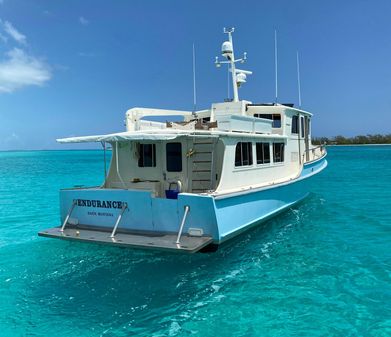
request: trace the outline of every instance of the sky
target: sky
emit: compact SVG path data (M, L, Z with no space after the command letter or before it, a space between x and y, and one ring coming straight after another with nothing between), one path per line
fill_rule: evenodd
M226 38L222 27L236 27L233 36L236 55L247 52L247 62L240 67L254 72L239 91L239 97L256 103L275 101L274 54L274 30L278 32L278 102L298 104L296 53L300 53L300 65L302 108L314 114L312 126L313 136L352 136L360 134L391 133L391 0L366 1L362 0L328 1L308 0L206 1L202 0L162 1L100 1L0 0L0 150L24 150L87 148L95 145L56 144L55 138L100 134L124 131L124 118L126 110L135 107L146 107L183 110L193 110L192 44L196 49L197 109L204 109L227 98L227 67L216 68L213 62Z

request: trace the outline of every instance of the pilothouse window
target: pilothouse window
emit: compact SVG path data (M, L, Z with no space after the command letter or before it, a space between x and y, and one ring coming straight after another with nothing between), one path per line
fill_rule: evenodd
M291 133L293 134L297 134L299 133L298 116L294 115L296 116L292 116L292 120Z
M250 142L240 142L236 144L235 157L235 165L236 167L241 166L249 166L253 164L252 147L252 143Z
M167 143L166 146L166 161L167 171L170 172L181 172L182 170L182 154L181 143L177 142L179 143Z
M284 143L273 143L273 161L276 162L284 162Z
M156 145L154 144L139 144L139 153L138 166L141 167L156 167Z
M280 128L281 126L281 115L279 114L254 114L254 117L259 118L269 119L272 120L272 127L275 128Z
M256 150L257 160L257 164L263 164L270 163L270 148L269 143L256 143Z

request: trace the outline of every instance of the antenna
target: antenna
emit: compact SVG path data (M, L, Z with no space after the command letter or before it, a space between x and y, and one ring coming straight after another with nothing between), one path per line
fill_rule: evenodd
M196 77L195 72L196 74L195 54L195 45L193 42L193 50L192 48L193 54L193 110L195 113L196 109Z
M277 43L277 30L275 30L274 38L275 50L275 103L277 103L278 99L278 64Z
M297 74L298 90L299 104L299 108L301 108L301 90L300 73L300 68L299 57L299 53L297 50Z

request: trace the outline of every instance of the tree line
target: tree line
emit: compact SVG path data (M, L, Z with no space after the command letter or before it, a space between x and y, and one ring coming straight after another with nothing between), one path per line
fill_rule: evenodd
M326 143L328 145L347 145L370 144L391 144L391 134L384 135L378 134L373 135L369 134L370 135L360 135L352 137L346 137L339 135L331 138L327 137L316 137L312 138L312 144L322 144Z

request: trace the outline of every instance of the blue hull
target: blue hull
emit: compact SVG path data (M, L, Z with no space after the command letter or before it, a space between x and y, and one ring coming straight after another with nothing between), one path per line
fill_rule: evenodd
M72 213L71 220L77 224L96 228L109 229L113 227L120 212L122 203L126 202L128 207L124 213L119 228L138 232L150 232L177 233L184 214L185 206L189 206L190 210L182 233L187 233L190 228L202 229L204 235L212 236L214 244L219 244L284 210L305 198L309 193L312 181L311 177L324 169L328 165L324 156L318 160L304 166L300 177L285 183L273 185L266 188L249 190L234 194L216 197L182 193L178 195L178 199L172 199L154 198L149 191L142 191L92 188L88 189L61 190L61 219L63 223L73 201L77 199L77 205Z

